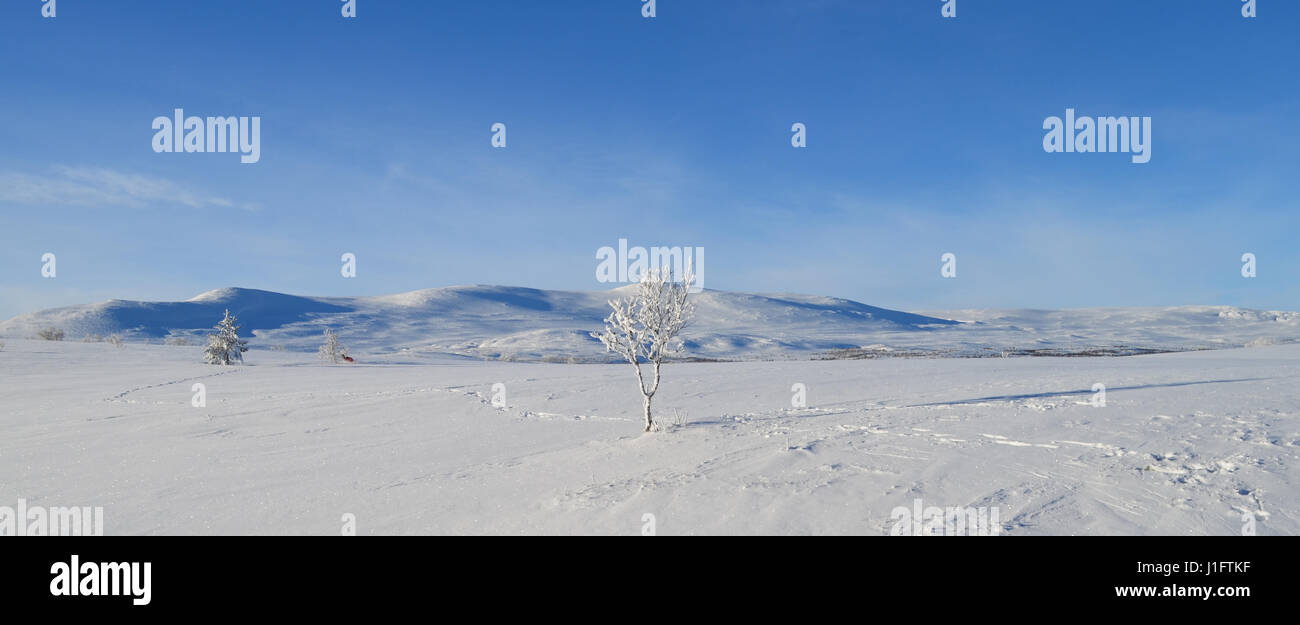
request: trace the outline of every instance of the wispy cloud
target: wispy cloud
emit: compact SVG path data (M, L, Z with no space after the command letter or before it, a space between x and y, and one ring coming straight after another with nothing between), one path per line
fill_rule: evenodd
M92 206L117 206L140 207L159 204L176 204L192 208L216 207L255 210L255 206L197 192L167 179L144 175L127 173L104 168L55 166L46 175L12 171L0 171L0 204Z

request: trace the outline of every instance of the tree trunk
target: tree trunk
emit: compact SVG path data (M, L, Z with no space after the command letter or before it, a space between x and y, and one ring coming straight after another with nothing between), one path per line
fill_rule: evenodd
M654 395L657 391L660 381L660 361L656 360L653 363L653 370L654 376L653 381L653 385L648 392L642 387L645 399L644 403L645 423L645 427L644 432L650 432L654 426L651 415L651 402ZM638 375L640 375L640 369L638 365Z
M645 425L644 432L650 432L653 426L653 423L651 415L651 407L652 395L645 395L644 400L644 411Z

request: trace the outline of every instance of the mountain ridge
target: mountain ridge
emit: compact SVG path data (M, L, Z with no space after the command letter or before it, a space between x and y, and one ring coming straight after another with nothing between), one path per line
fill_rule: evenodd
M223 287L177 302L115 300L43 310L0 321L0 336L25 339L50 326L63 329L71 341L86 336L118 334L128 341L178 340L199 345L227 308L237 316L251 347L314 351L325 328L331 328L356 354L405 353L448 354L480 358L530 361L605 362L614 359L593 336L609 312L608 301L632 294L634 284L596 293L493 285L459 285L372 296L328 297L297 295L244 287ZM948 312L913 313L877 307L846 299L802 294L764 294L706 290L691 296L697 316L684 332L685 358L713 360L769 360L835 357L1039 355L1108 355L1221 348L1296 342L1300 334L1300 313L1207 306L1049 310L956 310Z

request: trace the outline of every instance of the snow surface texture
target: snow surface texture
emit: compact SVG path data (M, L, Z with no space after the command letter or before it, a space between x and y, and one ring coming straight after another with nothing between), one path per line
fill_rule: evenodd
M404 354L415 359L438 355L535 362L612 362L618 359L590 335L600 330L610 311L607 300L631 295L634 285L606 292L547 291L517 287L471 286L422 290L390 296L340 298L295 296L249 289L218 289L184 302L137 302L120 300L43 311L0 322L0 338L30 338L46 327L63 328L71 341L87 335L121 333L129 342L180 337L200 345L227 308L239 317L251 349L281 348L301 352L316 352L325 328L334 328L355 354ZM1300 314L1205 306L1139 309L1087 309L1064 311L957 311L911 314L835 298L798 295L758 295L708 290L691 297L698 314L683 333L687 358L710 360L763 360L948 356L1109 355L1295 343L1300 336Z
M666 430L641 435L641 398L627 364L523 364L436 357L411 365L399 353L352 365L320 365L312 353L249 351L246 366L202 365L200 347L9 340L0 355L0 505L104 506L105 534L340 534L343 514L355 514L357 533L640 534L650 513L658 534L886 534L895 506L996 506L1003 534L1240 534L1243 514L1254 514L1259 535L1300 533L1300 345L1103 358L913 359L669 364L655 410ZM791 386L806 383L808 408L791 408ZM206 384L207 407L191 406L193 383ZM1107 385L1106 407L1091 405L1093 383ZM507 390L504 409L490 403L497 382ZM371 334L397 332L374 316ZM429 299L465 297L442 290Z

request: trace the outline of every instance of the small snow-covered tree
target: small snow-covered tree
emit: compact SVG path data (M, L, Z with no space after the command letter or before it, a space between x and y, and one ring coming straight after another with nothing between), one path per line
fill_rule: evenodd
M49 341L61 341L65 338L65 332L61 329L53 327L49 327L41 330L38 332L38 336L43 339Z
M240 328L237 324L237 318L226 309L223 319L214 328L219 332L209 335L209 341L204 354L205 362L212 364L230 365L235 362L242 362L242 353L247 352L246 342L240 339L238 332Z
M324 330L325 342L319 349L318 353L321 360L326 360L336 364L347 356L347 349L339 343L337 336L332 330L328 328Z
M695 309L687 300L688 291L695 279L688 265L680 283L675 283L668 268L645 271L634 296L608 302L613 311L605 320L605 331L597 336L609 351L619 354L634 367L644 402L644 431L648 432L655 428L651 412L651 403L661 381L661 366L665 357L681 349L680 332L689 322ZM647 382L642 369L642 362L652 365L653 379Z

